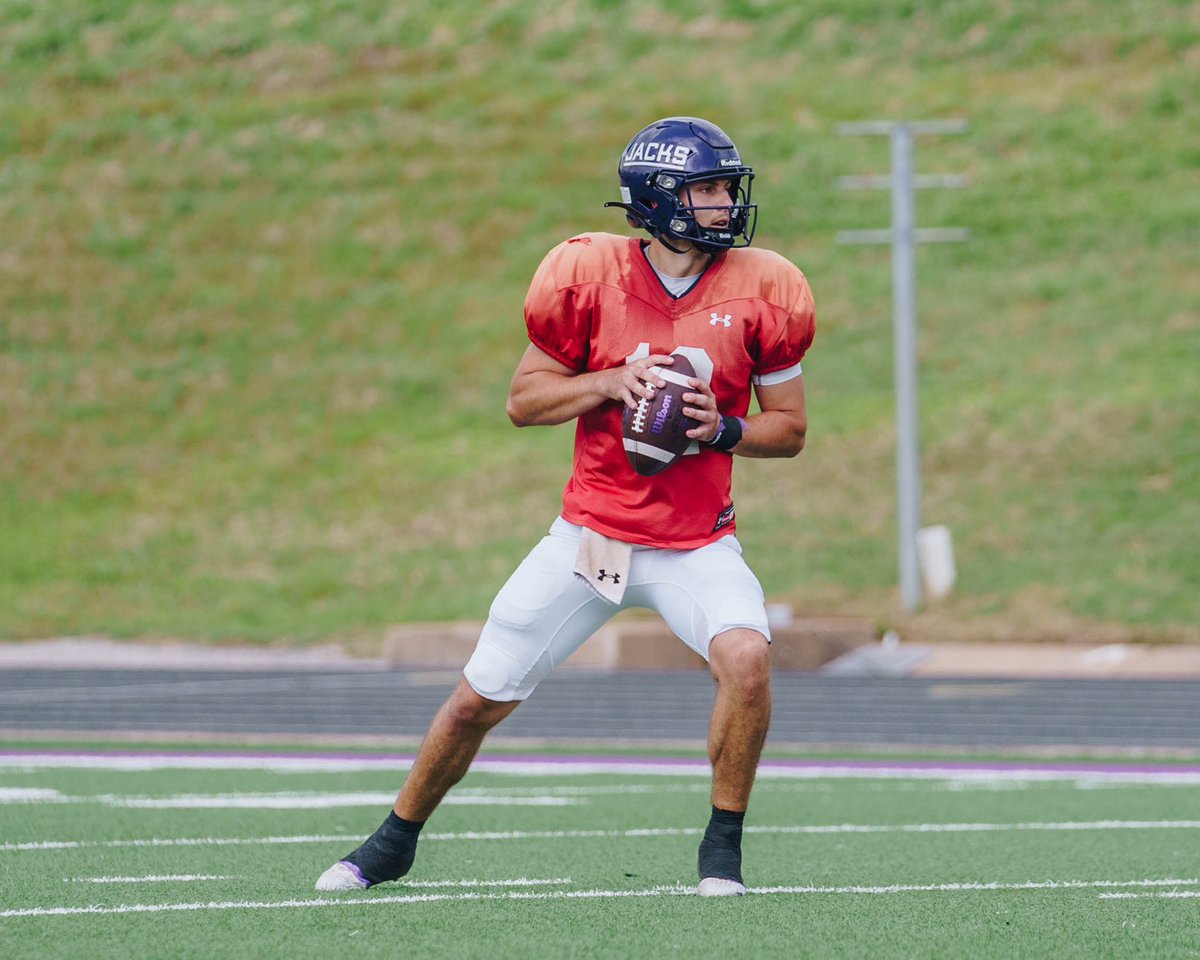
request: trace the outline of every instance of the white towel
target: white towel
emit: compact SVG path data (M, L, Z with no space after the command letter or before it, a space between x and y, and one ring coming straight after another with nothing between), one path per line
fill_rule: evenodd
M585 527L582 530L574 571L600 598L615 605L620 605L628 581L632 552L632 544L616 540Z

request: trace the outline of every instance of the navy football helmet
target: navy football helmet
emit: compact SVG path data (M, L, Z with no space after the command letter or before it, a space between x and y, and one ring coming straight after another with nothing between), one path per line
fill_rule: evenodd
M750 245L756 224L757 206L749 202L754 169L743 163L734 142L715 124L695 117L671 117L654 122L635 135L623 152L618 167L622 200L604 205L623 207L632 226L643 228L675 252L671 240L686 241L709 252ZM733 207L706 207L693 205L687 186L695 182L718 179L732 180ZM700 227L696 220L696 210L729 209L729 225L717 229Z

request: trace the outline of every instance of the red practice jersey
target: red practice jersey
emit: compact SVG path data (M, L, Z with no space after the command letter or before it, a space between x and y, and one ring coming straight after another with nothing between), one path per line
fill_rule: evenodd
M640 239L593 232L575 237L551 249L534 275L524 307L530 341L549 356L579 373L607 369L650 354L684 354L711 387L723 415L746 416L750 405L752 379L795 368L807 350L815 332L812 294L804 275L786 259L765 249L739 248L720 253L693 287L677 300L665 290L643 252ZM686 454L665 471L649 477L636 474L622 446L622 402L606 401L577 419L573 473L564 491L564 518L622 541L667 548L693 549L734 531L731 495L732 456L694 442Z

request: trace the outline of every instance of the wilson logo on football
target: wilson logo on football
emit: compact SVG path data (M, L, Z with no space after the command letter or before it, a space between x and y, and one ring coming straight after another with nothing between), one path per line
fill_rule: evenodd
M654 434L661 434L671 413L672 405L672 397L669 393L664 396L662 405L655 415L651 430Z

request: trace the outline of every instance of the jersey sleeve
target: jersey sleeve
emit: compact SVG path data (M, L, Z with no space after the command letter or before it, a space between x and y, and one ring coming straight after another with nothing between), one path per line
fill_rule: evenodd
M813 297L807 281L797 269L788 284L781 285L788 295L783 299L791 306L776 308L765 320L760 335L760 349L757 363L753 372L756 378L796 367L810 347L815 334L815 314Z
M525 300L524 313L529 340L547 355L573 370L579 371L585 368L590 331L584 326L586 319L579 311L570 309L558 276L558 265L567 244L563 243L551 250L542 261L534 275Z

